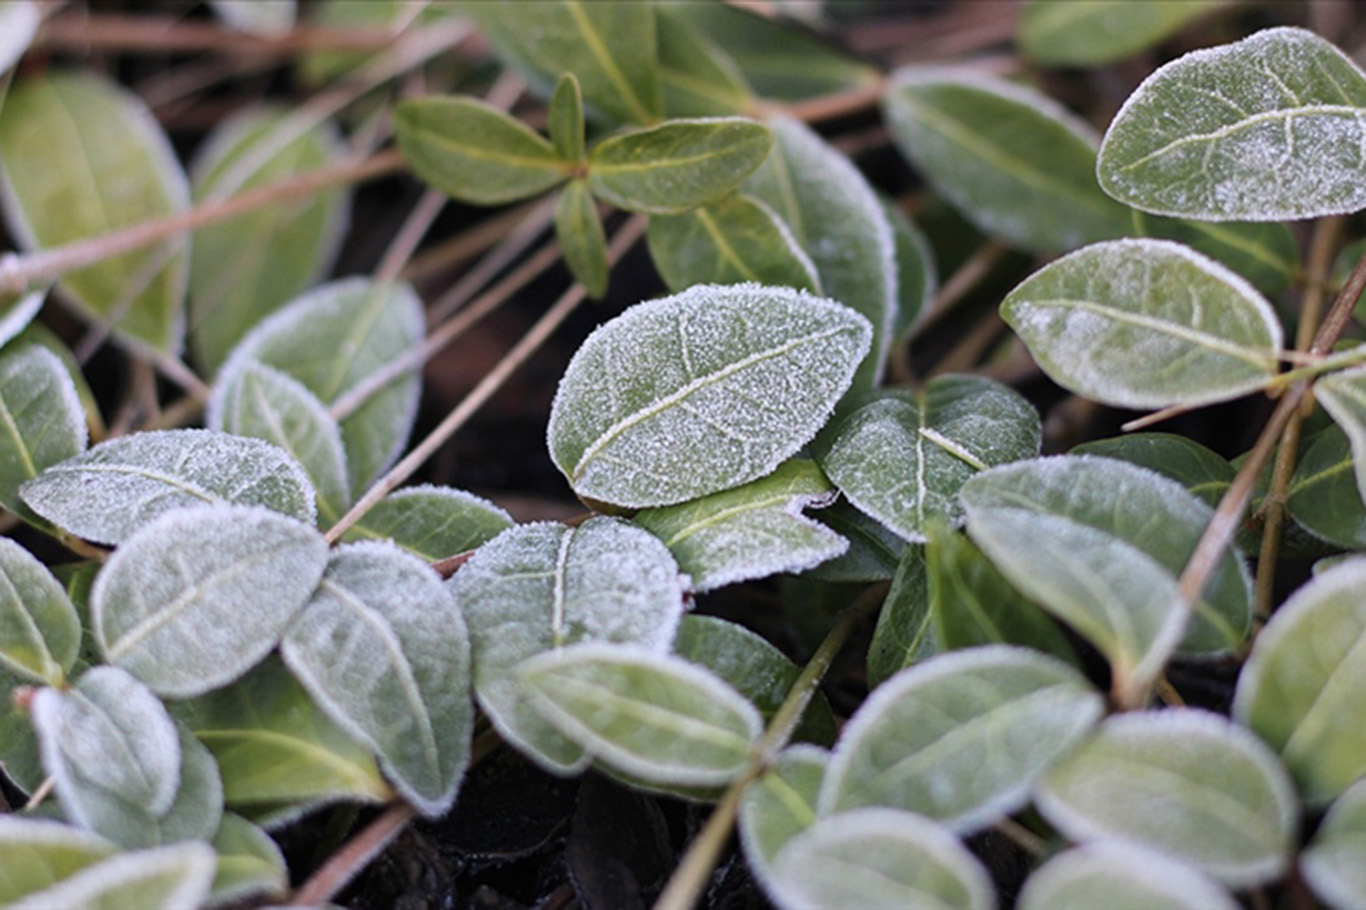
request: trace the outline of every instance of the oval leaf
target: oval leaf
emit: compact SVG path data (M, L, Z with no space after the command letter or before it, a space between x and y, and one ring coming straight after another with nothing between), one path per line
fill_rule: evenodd
M822 424L868 350L870 331L866 319L838 304L789 289L744 286L701 286L679 295L640 304L593 332L574 356L559 387L551 412L548 439L553 459L579 496L630 507L670 505L739 485L768 474L805 444Z
M1137 233L1171 240L1184 244L1220 262L1246 279L1265 294L1274 295L1286 290L1295 280L1300 270L1299 247L1295 235L1287 224L1266 222L1208 222L1172 219L1143 213L1135 209L1131 211Z
M555 151L562 160L576 162L583 160L585 153L585 122L581 86L573 73L565 73L560 77L548 106L548 128Z
M633 131L609 137L593 148L588 159L588 182L594 194L619 208L653 214L675 214L710 202L732 191L764 161L773 145L773 138L764 126L744 117L671 120L652 128Z
M1358 910L1366 906L1366 781L1347 790L1332 806L1310 845L1300 856L1300 871L1314 893L1330 906L1339 910Z
M1160 43L1193 21L1226 4L1229 0L1156 0L1140 3L1115 3L1108 0L1027 0L1021 11L1018 36L1021 49L1032 61L1053 66L1095 66L1123 59Z
M0 867L0 904L9 907L22 897L45 889L83 869L116 853L117 845L95 834L64 824L43 819L23 818L6 814L0 816Z
M898 301L892 335L892 343L905 338L918 323L938 293L939 281L934 252L923 232L900 207L883 198L882 206L893 232L897 273Z
M1178 861L1194 864L1227 884L1240 888L1276 879L1286 869L1297 822L1298 807L1288 775L1268 747L1251 734L1220 716L1193 709L1173 709L1165 711L1119 715L1104 721L1097 733L1050 773L1036 794L1036 805L1051 823L1073 840L1119 839L1145 846Z
M1098 174L1102 188L1114 198L1149 212L1211 220L1281 221L1354 212L1366 206L1366 167L1359 153L1363 136L1362 115L1366 108L1366 75L1341 51L1315 34L1298 28L1272 28L1229 45L1192 52L1161 67L1140 84L1113 119L1100 151Z
M931 907L947 910L995 910L995 893L988 873L968 849L948 830L921 816L891 809L869 808L823 819L787 842L774 859L771 874L773 892L779 904L792 910L832 910L853 906L874 908Z
M56 355L39 344L28 344L0 354L0 503L26 520L37 521L37 517L20 498L20 486L54 465L79 455L87 446L87 428L84 411L75 387L65 367Z
M288 873L283 855L272 839L262 830L239 816L225 813L211 844L217 854L216 869L210 899L212 905L230 904L250 896L267 896L283 898L288 889Z
M119 854L79 871L54 886L9 906L11 910L50 910L55 907L83 908L136 907L142 910L181 910L201 906L208 897L215 872L215 854L208 845L201 843L179 843L168 846Z
M1306 439L1286 495L1286 509L1295 522L1314 536L1337 546L1355 549L1366 547L1366 509L1355 475L1355 462L1349 438L1338 425L1331 425Z
M319 587L282 640L281 653L290 670L334 721L376 752L386 773L404 798L427 817L438 817L449 809L468 761L474 719L469 690L469 641L462 615L436 574L425 564L389 543L365 542L345 546L334 551Z
M1366 366L1331 374L1321 379L1314 387L1314 397L1322 405L1345 432L1351 444L1357 485L1362 497L1366 499Z
M911 542L924 542L928 522L939 519L957 525L963 520L957 497L958 489L975 474L994 466L1038 455L1041 437L1039 417L1031 404L1007 386L987 379L963 376L936 377L919 390L889 390L870 397L837 417L823 430L815 446L818 463L851 504Z
M234 506L215 506L173 511L142 529L120 546L97 577L91 596L91 616L96 639L106 659L139 677L158 693L175 697L198 695L232 681L260 661L276 644L294 615L303 607L321 577L327 557L326 543L312 528L263 509Z
M1018 910L1093 910L1098 907L1114 910L1148 910L1159 907L1169 910L1238 910L1239 905L1226 890L1193 867L1125 843L1098 841L1065 852L1050 860L1029 877L1019 898Z
M207 430L169 430L138 433L104 442L81 455L52 466L21 488L23 499L36 512L72 534L100 543L118 544L163 515L189 507L230 504L263 506L313 525L315 518L313 487L297 463L283 451L264 442Z
M671 642L684 607L684 587L675 562L663 544L649 533L619 520L597 517L575 528L545 522L510 528L480 548L448 583L468 623L472 646L473 680L479 703L502 737L548 769L561 775L583 768L588 761L582 749L545 722L527 701L528 695L516 675L516 666L535 655L575 643L596 641L634 644L663 655Z
M188 183L167 138L147 107L138 97L94 73L54 73L23 80L6 98L0 121L0 162L3 166L3 201L8 223L24 250L51 248L188 209L190 197ZM183 305L188 271L189 235L182 235L65 274L59 283L64 295L102 323L113 325L123 338L163 353L178 352L184 330Z
M1217 263L1182 246L1165 241L1143 239L1097 244L1053 262L1013 290L1001 305L1002 316L1022 338L1043 370L1062 386L1101 403L1130 408L1156 408L1178 405L1192 406L1231 399L1263 387L1277 372L1283 332L1271 306L1244 280ZM1159 371L1151 368L1156 362L1167 366Z
M917 812L963 833L983 828L1027 804L1033 783L1088 733L1104 711L1103 699L1078 672L1060 662L1023 648L989 646L936 657L900 674L877 688L845 727L825 777L818 804L823 817L866 806L883 806Z
M738 65L717 43L692 26L672 8L656 4L659 67L664 109L669 117L727 116L744 113L752 107L752 93Z
M930 608L931 598L925 546L909 545L902 555L881 608L867 656L867 674L870 688L880 686L898 672L945 650L938 638Z
M1355 780L1366 774L1366 729L1342 720L1366 712L1366 560L1356 559L1322 573L1294 594L1276 613L1261 634L1240 675L1234 703L1234 716L1277 750L1295 778L1305 802L1316 806L1332 801Z
M670 549L683 571L692 577L692 592L703 592L741 581L765 577L781 572L798 572L843 553L849 545L833 532L802 515L802 509L827 506L837 494L812 460L793 460L780 465L773 474L743 486L678 505L644 510L636 515L635 522L658 536Z
M752 704L714 674L680 658L618 644L588 643L545 652L521 664L517 671L534 708L559 731L609 767L654 783L689 785L725 785L744 769L762 729L762 719Z
M28 681L61 686L75 663L81 640L80 620L63 587L41 563L20 546L7 538L0 540L0 666Z
M778 851L790 840L816 822L816 801L829 756L825 750L807 745L787 747L776 756L763 776L746 787L738 811L739 836L749 867L763 883L766 890L772 891L771 864Z
M1237 473L1229 461L1208 448L1186 437L1168 433L1133 433L1127 435L1094 441L1073 447L1070 454L1099 456L1121 460L1155 471L1176 481L1212 508L1216 507Z
M605 234L596 204L584 181L575 179L568 184L561 193L557 202L554 215L556 237L566 264L577 281L582 284L590 297L599 298L605 295L609 281L610 264L608 258Z
M379 502L343 536L346 541L369 539L389 540L422 559L433 562L475 549L511 526L513 521L506 511L475 495L453 488L431 485L419 485L395 491Z

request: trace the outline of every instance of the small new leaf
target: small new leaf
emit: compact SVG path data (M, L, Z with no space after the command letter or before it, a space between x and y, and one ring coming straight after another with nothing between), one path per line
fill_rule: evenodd
M598 299L605 295L608 287L610 266L607 254L606 238L596 203L584 180L576 179L565 186L558 198L554 215L556 237L566 264L574 278L580 282L589 296Z
M22 547L7 538L0 538L0 668L15 674L26 681L61 686L75 663L81 639L81 625L75 609L62 586L43 565Z
M209 901L215 905L231 904L251 896L270 896L282 899L288 888L288 871L279 848L264 831L238 815L224 814L211 844L217 855L216 871Z
M566 73L561 76L549 103L548 118L548 129L555 151L563 161L578 163L583 160L585 152L585 126L582 94L578 79L571 73Z

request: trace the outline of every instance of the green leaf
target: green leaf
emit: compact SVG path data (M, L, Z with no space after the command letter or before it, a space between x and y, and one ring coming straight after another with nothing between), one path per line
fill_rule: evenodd
M25 0L16 0L0 6L0 76L11 68L22 56L31 43L41 22L42 17L36 3Z
M815 266L823 294L850 307L868 319L874 330L872 350L861 365L854 382L857 390L878 385L891 343L899 297L895 236L875 192L852 162L799 120L776 114L766 120L776 142L764 165L745 183L745 191L768 206L781 218Z
M81 639L81 627L76 611L62 586L43 565L22 547L7 538L0 538L0 666L28 682L62 686L75 662Z
M1013 585L1096 646L1110 661L1117 693L1139 692L1155 678L1179 643L1187 653L1219 653L1242 643L1251 624L1251 582L1239 555L1227 552L1216 567L1188 625L1176 583L1213 512L1177 483L1144 468L1092 455L1035 459L992 470L969 481L961 492L970 535Z
M330 408L341 397L423 340L425 322L421 303L410 285L377 283L363 278L350 278L315 287L257 325L235 349L219 375L207 412L210 426L221 425L226 389L231 387L233 374L255 359L299 381ZM366 489L402 453L414 420L421 388L420 373L412 372L390 381L341 422L351 491Z
M251 327L329 271L339 249L347 224L348 194L343 188L312 194L303 200L268 206L194 233L189 289L190 344L198 359L210 373L217 371L232 348ZM253 106L228 118L209 133L190 170L195 203L205 204L336 163L346 152L339 131L327 121L301 131L299 118L282 108Z
M389 540L430 563L477 548L514 524L507 512L484 499L463 491L435 485L419 485L395 491L379 502L348 531L343 539L349 541L368 539Z
M1304 879L1315 894L1330 907L1357 910L1366 905L1366 783L1358 783L1346 791L1332 806L1308 847L1301 855L1299 869Z
M585 158L585 122L581 87L573 73L565 73L560 77L549 103L548 116L548 129L555 152L563 161L580 162Z
M1062 386L1101 403L1130 408L1160 408L1175 405L1195 406L1231 399L1259 389L1277 373L1283 333L1273 309L1243 278L1188 248L1167 241L1134 239L1093 245L1049 264L1012 291L1001 305L1002 316L1022 338L1043 370Z
M1117 839L1150 848L1174 860L1194 864L1232 887L1245 887L1275 880L1285 871L1293 844L1299 810L1288 775L1268 747L1251 734L1220 716L1192 708L1117 715L1103 722L1096 734L1051 771L1036 793L1036 805L1050 823L1073 840Z
M1237 910L1240 906L1226 890L1193 867L1141 848L1119 842L1096 841L1055 856L1030 876L1019 898L1018 910L1093 910L1098 907L1114 910L1150 910L1161 907L1170 910Z
M7 906L12 910L51 910L55 908L138 908L142 910L181 910L201 906L208 897L215 870L215 854L207 844L191 842L119 854L80 870L49 888Z
M212 844L217 855L216 870L209 902L214 905L230 904L250 896L282 899L288 891L288 872L281 851L264 831L237 815L224 814Z
M481 205L496 205L538 195L568 179L571 163L560 156L550 142L517 119L479 99L457 96L414 99L400 103L395 109L395 135L408 167L425 183L458 200Z
M908 545L902 538L848 504L842 498L832 506L819 511L813 518L849 541L849 549L842 555L822 563L804 573L802 577L829 582L869 582L890 580L895 573L900 559Z
M1259 637L1239 677L1233 710L1234 716L1277 750L1295 778L1306 804L1321 805L1330 802L1366 772L1366 729L1342 719L1357 716L1366 708L1366 561L1353 560L1316 576L1279 608Z
M1344 431L1351 445L1357 485L1362 497L1366 499L1366 367L1360 367L1331 374L1319 380L1314 387L1314 396Z
M610 264L608 260L606 238L596 203L584 180L576 179L567 184L558 197L554 215L556 237L566 264L574 278L582 284L590 297L600 300L606 293L609 281Z
M772 891L771 864L778 851L791 839L814 824L817 818L815 806L821 783L829 758L827 751L808 745L796 745L784 749L776 756L763 776L745 787L738 811L739 835L748 865L767 890Z
M1041 433L1037 412L1022 396L1001 383L965 375L935 378L919 390L888 390L857 400L823 430L815 445L816 458L829 478L852 504L910 542L924 542L928 521L943 520L955 525L962 522L962 511L956 497L960 486L975 474L990 467L1038 455Z
M549 0L532 4L465 3L461 9L474 18L502 61L517 70L532 86L548 95L562 73L573 73L581 84L584 103L592 114L611 123L651 124L662 117L659 68L657 60L655 14L652 4L583 2L579 0Z
M322 581L281 642L281 656L295 676L334 722L375 751L382 767L403 798L426 817L437 818L449 810L468 762L474 720L469 688L469 639L460 610L436 574L424 562L386 542L361 542L334 550Z
M517 671L534 708L558 730L607 766L658 784L725 785L743 770L763 728L759 713L744 697L712 673L688 661L649 650L618 644L586 643L542 653L521 664Z
M883 99L883 113L896 145L935 188L986 234L1001 236L1014 245L1033 252L1053 253L1128 234L1130 225L1129 211L1106 197L1097 186L1095 172L1097 138L1089 125L1037 90L996 78L938 67L906 68L895 74Z
M801 668L761 636L740 625L710 616L686 615L680 623L674 645L674 654L709 670L752 703L759 711L766 726L785 701L801 674ZM794 734L794 739L826 744L833 742L837 731L834 716L823 694L817 690Z
M117 549L97 578L90 598L94 635L107 661L131 672L160 694L175 697L195 696L235 680L268 654L319 583L327 557L327 546L315 529L261 508L221 505L172 511L138 531Z
M1356 549L1366 547L1366 508L1355 479L1353 458L1348 437L1337 425L1330 425L1307 439L1287 492L1286 509L1296 523L1315 536L1338 546Z
M746 195L737 192L681 215L651 217L647 236L651 257L670 290L678 293L696 284L734 284L750 281L762 284L784 286L821 293L815 267L782 220L766 205Z
M305 7L307 14L306 25L327 28L371 30L375 33L398 36L410 27L427 25L433 20L449 15L455 10L455 4L446 3L426 4L417 8L405 0L367 0L361 3L350 0L310 0ZM306 51L298 57L298 73L304 86L317 89L351 74L361 78L360 67L380 56L377 52L362 50L333 50L320 49ZM258 0L244 0L254 6Z
M924 314L938 292L938 276L933 250L924 234L897 205L883 198L882 207L893 232L897 270L898 303L891 336L893 344L906 336Z
M855 367L868 351L870 329L864 318L839 304L788 289L745 285L728 287L700 286L678 295L637 305L591 334L568 365L552 407L548 435L553 460L579 496L630 507L670 505L733 487L769 474L813 436L851 381Z
M10 295L0 295L0 345L7 344L30 325L41 309L48 292L45 289L25 293ZM0 7L0 15L3 15L3 7Z
M1282 221L1354 212L1366 206L1366 167L1359 153L1362 136L1361 116L1366 106L1366 76L1343 52L1313 33L1297 28L1272 28L1228 45L1192 52L1154 71L1131 95L1112 122L1101 147L1097 172L1102 188L1114 198L1148 212L1210 220Z
M171 711L213 754L219 766L227 805L238 808L269 807L270 822L280 823L322 803L342 799L379 803L393 796L369 751L346 734L323 713L277 657L272 656L233 684L194 699L172 702Z
M648 532L616 519L593 517L575 529L547 522L512 527L482 547L447 583L468 623L472 647L473 679L477 700L502 738L554 773L567 774L580 770L589 762L582 749L541 718L528 702L529 695L517 675L517 667L532 656L580 642L630 643L662 655L668 650L684 607L684 590L675 561L661 542Z
M288 453L303 468L316 492L317 519L320 525L329 527L339 519L351 502L344 445L339 425L316 395L290 376L258 362L247 360L225 377L210 420L210 428L239 436L263 440Z
M83 374L82 367L68 346L51 330L39 322L30 322L9 344L7 353L15 353L23 346L42 346L57 356L65 369L75 389L77 397L84 411L84 417L91 437L100 438L107 435L99 404Z
M659 66L664 109L670 117L727 116L746 113L752 103L752 94L738 66L718 44L694 27L674 9L666 6L656 6Z
M210 0L210 4L216 16L231 28L262 35L270 36L289 31L295 25L297 14L297 0L221 0Z
M903 553L882 606L867 656L867 674L870 688L878 687L898 672L922 661L946 649L938 639L930 608L931 599L925 546L908 544Z
M867 808L823 819L787 842L774 859L771 871L771 892L781 906L832 910L842 907L921 907L948 910L995 910L995 891L988 873L970 851L946 828L915 814L884 808Z
M42 769L37 740L28 710L20 708L14 701L15 690L25 682L0 668L0 769L9 782L26 794L31 794L45 781L46 775Z
M1070 454L1100 456L1122 460L1157 472L1176 481L1212 508L1216 508L1237 472L1229 461L1206 447L1186 437L1168 433L1134 433L1127 435L1092 441L1074 447Z
M1283 292L1296 280L1300 268L1298 242L1287 224L1272 222L1209 222L1177 220L1144 213L1134 208L1131 212L1137 234L1176 241L1218 261L1249 281L1264 294L1273 295Z
M1228 0L1159 0L1140 3L1115 3L1108 0L1027 0L1021 11L1018 37L1022 51L1034 62L1054 66L1094 66L1121 60L1159 44L1214 9L1228 4Z
M715 200L739 186L767 157L774 138L764 126L743 117L672 120L650 128L614 135L602 141L588 154L588 182L594 194L619 208L653 214L676 214Z
M53 466L79 455L87 446L87 429L83 407L65 366L55 354L40 345L28 344L0 353L0 501L6 508L31 522L39 521L38 516L19 498L20 487Z
M164 514L189 507L230 504L263 506L311 525L315 520L315 495L311 484L299 465L283 451L265 442L207 430L146 431L103 442L83 454L51 466L20 489L27 506L68 532L99 543L118 544Z
M189 186L169 142L141 99L94 73L54 73L24 79L9 95L0 114L0 162L3 166L3 204L12 233L25 251L54 247L186 210L189 205ZM65 274L58 284L64 295L101 323L113 325L124 339L165 354L178 352L184 331L183 304L187 278L189 243L186 234Z
M1104 712L1104 701L1081 674L1065 664L1024 648L988 646L936 657L899 674L874 690L843 730L824 779L818 803L820 815L827 816L866 806L898 808L932 818L959 832L976 831L1025 806L1034 783L1085 736Z
M6 815L0 815L0 905L9 907L25 896L39 892L116 853L119 849L114 843L87 831L53 821Z
M801 514L804 509L825 507L838 495L812 460L791 460L779 466L774 473L740 487L673 506L643 510L633 520L665 542L683 570L692 580L690 591L703 592L741 581L765 577L782 572L799 572L844 552L848 545L838 535Z

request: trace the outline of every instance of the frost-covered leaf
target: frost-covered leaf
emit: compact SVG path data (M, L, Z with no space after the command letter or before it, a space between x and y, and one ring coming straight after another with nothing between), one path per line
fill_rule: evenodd
M896 145L936 189L980 229L1033 252L1052 253L1127 234L1131 225L1128 211L1100 192L1095 175L1097 138L1092 128L1043 93L1002 79L940 67L905 68L894 75L883 100L883 113Z
M164 514L190 507L231 504L263 506L312 525L315 519L315 494L306 474L286 452L265 442L207 430L168 430L137 433L103 442L83 454L51 466L21 488L22 498L35 512L72 534L101 543L118 544Z
M514 524L506 511L475 495L454 488L431 485L419 485L395 491L379 502L348 531L344 538L348 541L371 539L391 540L400 547L429 562L433 562L477 548Z
M680 623L674 645L674 653L688 661L705 667L750 701L759 711L765 723L769 722L789 695L802 669L761 636L737 624L711 616L687 615ZM823 694L817 690L794 734L794 739L826 744L834 741L837 729L833 714Z
M375 751L387 775L404 799L428 817L440 817L451 805L468 761L474 717L470 699L469 641L462 615L449 592L425 563L391 544L365 541L336 549L313 597L291 625L281 644L281 653L290 670L335 722Z
M343 799L379 803L393 796L369 751L346 734L320 710L279 659L271 656L245 676L228 686L191 700L171 702L170 710L214 755L219 766L227 804L235 808L265 812L271 821L294 816L321 803Z
M1095 645L1110 661L1117 692L1138 691L1154 679L1179 643L1188 653L1226 652L1242 643L1251 623L1251 582L1238 554L1226 553L1215 569L1187 626L1176 582L1213 512L1177 483L1146 469L1111 459L1086 455L1037 459L995 469L969 481L961 492L970 535L1013 585Z
M633 519L668 545L683 572L691 576L693 592L703 592L741 581L765 577L781 572L798 572L845 552L848 545L837 534L801 514L804 509L825 507L838 495L812 460L796 459L781 464L774 473L749 484L677 505L644 510Z
M462 96L420 98L403 102L395 108L395 135L406 162L421 181L460 201L484 205L497 205L537 195L568 179L572 164L562 158L548 140L509 114L478 99Z
M6 344L21 333L32 321L41 309L47 294L46 289L10 295L0 295L0 345ZM4 10L0 7L0 16Z
M531 707L515 668L537 654L580 642L630 643L663 655L667 651L684 608L684 582L670 553L658 539L644 530L615 519L595 517L574 528L544 522L513 527L486 544L447 582L467 621L472 645L473 679L478 702L501 735L547 769L563 774L583 768L588 760L582 749L559 733Z
M232 375L254 359L299 381L329 407L350 390L421 341L424 334L424 317L420 300L408 284L380 284L358 277L317 286L256 326L235 349L220 374L208 408L209 426L222 426L225 389L230 388ZM341 422L351 491L358 492L367 488L402 452L415 417L422 380L415 372L391 381Z
M655 12L652 4L585 2L581 0L548 0L532 4L481 3L464 5L463 10L474 17L501 60L518 71L535 88L547 96L562 73L574 73L580 84L585 105L596 117L614 123L653 123L663 114L656 46Z
M1336 546L1358 549L1366 548L1366 507L1355 478L1355 464L1348 437L1339 426L1331 425L1306 439L1287 493L1286 509L1295 522L1313 535Z
M553 146L558 156L564 161L579 162L585 157L585 122L581 87L576 77L571 73L564 73L559 79L548 106L547 125Z
M1305 880L1316 895L1335 910L1361 910L1366 907L1366 782L1358 782L1335 801L1307 849L1301 854L1299 869Z
M933 818L960 832L979 830L1027 804L1034 782L1084 737L1104 712L1104 701L1079 672L1060 662L1024 648L988 646L935 657L892 678L874 691L845 726L822 785L818 806L823 817L870 805L902 809Z
M771 890L770 866L775 855L791 838L810 827L817 819L815 804L830 755L826 751L809 745L796 745L785 749L776 756L763 776L746 787L738 811L738 825L741 842L748 864L767 889Z
M582 284L590 297L601 298L607 291L610 269L605 234L596 203L584 180L576 179L565 186L558 198L554 215L556 236L564 260L574 278Z
M219 368L231 349L254 324L281 306L331 268L347 224L348 192L335 188L293 201L257 209L237 218L199 230L194 235L189 284L189 341L200 363L211 373ZM222 199L337 162L346 152L337 128L326 122L309 126L284 108L252 107L227 118L208 135L190 171L194 197L199 204ZM267 9L266 3L241 5Z
M1357 485L1362 497L1366 499L1366 368L1356 368L1331 374L1319 380L1314 387L1315 399L1322 405L1345 432L1351 445Z
M893 345L915 326L938 292L938 274L933 250L920 228L896 205L884 198L883 209L893 232L897 270L898 303L891 337Z
M213 11L224 23L239 30L266 35L272 35L288 31L294 26L297 13L297 0L210 0Z
M1092 910L1102 907L1112 910L1237 910L1240 906L1224 888L1193 867L1139 847L1120 842L1095 841L1055 856L1031 875L1019 897L1018 910Z
M285 897L289 882L285 861L274 841L263 831L238 815L224 814L212 842L217 857L215 875L209 900L210 905L230 904L249 896Z
M160 694L176 697L195 696L235 680L268 654L298 611L304 606L322 575L328 547L316 530L261 508L221 505L172 511L139 531L119 547L97 577L91 596L91 615L95 637L107 661L131 672Z
M319 399L300 382L281 372L256 361L247 360L223 378L214 415L214 429L238 436L263 440L286 452L303 468L316 492L317 519L322 526L332 526L351 503L345 452L339 425Z
M868 351L870 331L866 320L844 306L791 289L741 286L699 286L681 294L637 305L591 334L568 365L552 407L548 435L552 457L579 496L630 507L671 505L745 483L768 474L811 439L851 381L855 367Z
M736 193L680 215L651 217L647 238L653 262L672 292L680 292L696 284L732 284L750 281L768 285L786 286L821 293L815 267L782 220L766 205L742 193Z
M973 475L988 468L1038 455L1041 435L1038 413L1021 395L999 382L968 376L937 377L918 390L887 390L857 401L823 430L814 448L821 468L852 504L910 542L924 541L928 521L939 520L958 525L963 519L957 491Z
M751 105L752 94L739 67L717 43L695 28L672 8L656 4L658 50L661 86L664 110L669 117L725 116L745 113Z
M949 830L924 817L894 809L865 808L822 819L787 842L773 859L770 886L778 904L790 910L836 910L848 907L879 908L934 908L938 910L995 910L995 891L986 869Z
M1101 147L1097 172L1102 188L1114 198L1149 212L1215 221L1236 220L1279 221L1349 213L1366 207L1366 166L1360 154L1366 105L1366 76L1344 53L1317 35L1299 28L1272 28L1229 45L1194 51L1161 67L1140 84L1114 118Z
M594 194L621 209L654 214L676 214L713 201L730 192L763 163L774 143L767 128L747 117L674 119L650 128L613 135L595 146L588 156L588 182Z
M52 910L57 907L72 910L108 910L112 908L137 908L141 910L187 910L201 906L208 897L215 871L215 854L207 844L192 842L122 853L85 868L46 889L7 906L11 910Z
M1185 488L1212 508L1216 507L1236 474L1236 469L1228 460L1188 437L1165 433L1135 433L1122 436L1092 441L1074 447L1070 454L1099 456L1117 459L1148 468L1181 483Z
M42 891L77 872L114 854L118 849L117 845L93 833L54 821L6 815L0 815L0 905L8 907L24 896Z
M713 673L683 659L624 644L585 643L540 654L521 664L517 671L534 708L561 732L607 766L658 784L721 785L731 781L745 766L763 727L759 713L747 700Z
M1172 709L1163 711L1117 715L1103 722L1096 734L1055 767L1036 792L1036 806L1056 828L1073 840L1119 839L1148 847L1175 860L1195 865L1235 888L1275 880L1285 870L1293 843L1299 809L1288 773L1268 747L1253 735L1217 715L1194 709Z
M1358 777L1366 776L1366 731L1361 724L1343 722L1366 711L1366 560L1353 560L1316 576L1279 608L1259 637L1240 675L1234 703L1233 715L1276 749L1295 778L1305 802L1316 806L1332 801Z
M30 0L14 0L0 7L0 76L18 61L31 43L41 21L38 5Z
M871 352L858 368L855 389L871 388L879 383L897 319L899 293L895 235L875 193L854 164L799 120L776 114L766 120L776 142L765 164L745 183L744 191L770 207L783 221L816 268L823 293L864 315L874 328Z
M82 367L69 347L49 328L36 321L28 324L8 345L8 353L15 353L23 346L41 346L54 353L62 364L75 388L76 394L84 413L84 418L91 437L101 438L107 434L100 410L100 405L83 374Z
M1182 243L1219 262L1246 279L1266 295L1281 293L1297 279L1300 267L1299 246L1294 233L1287 224L1275 222L1210 222L1175 219L1144 213L1134 208L1132 214L1136 231L1141 235L1162 238Z
M820 564L804 573L802 577L830 582L868 582L889 580L895 573L901 556L908 546L902 538L879 523L851 506L844 499L814 514L816 520L849 541L849 549L842 555Z
M1002 318L1020 335L1043 370L1059 384L1092 400L1121 407L1144 408L1206 404L1233 398L1258 389L1277 373L1283 331L1271 305L1241 277L1190 249L1168 241L1133 239L1093 245L1049 264L1013 290L1001 305Z
M57 356L40 345L28 344L0 353L0 503L26 520L34 521L38 518L20 498L19 487L53 465L79 455L87 446L87 428L83 408L66 368Z
M1224 0L1149 0L1141 3L1117 3L1110 0L1028 0L1021 9L1018 37L1021 49L1032 61L1053 66L1094 66L1123 59L1160 43L1191 22L1228 3Z
M3 206L11 232L26 251L54 247L185 210L189 204L188 182L165 135L144 103L136 96L93 72L59 72L25 78L9 93L0 116L0 162L3 166ZM123 338L162 352L177 352L184 332L183 306L189 258L188 235L183 235L66 273L58 284L65 296L103 323L113 324Z
M936 633L930 608L929 576L924 545L908 545L902 555L881 608L867 656L867 674L870 688L878 687L898 672L945 650Z
M81 640L81 626L76 611L62 586L41 562L9 538L0 538L0 667L28 681L61 686L75 663Z

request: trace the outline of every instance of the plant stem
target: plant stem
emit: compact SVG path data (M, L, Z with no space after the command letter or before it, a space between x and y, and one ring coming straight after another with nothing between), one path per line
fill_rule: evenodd
M213 24L174 19L111 14L91 15L71 13L47 19L35 38L34 45L79 51L100 50L144 51L161 54L178 52L209 51L240 55L291 56L309 50L381 50L396 39L398 32L372 26L336 26L298 25L277 35L249 33Z
M553 205L547 205L545 200L533 200L490 216L464 231L416 254L400 276L411 282L424 281L441 271L471 258L490 248L537 209L543 208L553 213ZM545 223L550 222L547 215Z
M875 585L864 592L857 602L842 613L805 667L754 749L746 767L729 786L702 829L694 839L654 906L654 910L691 910L697 903L713 873L718 859L730 837L745 788L764 774L778 752L787 742L833 660L861 619L885 597L886 585Z
M447 202L448 197L441 191L429 188L422 195L385 251L376 270L375 281L384 283L393 281L404 268L429 228Z
M417 814L409 804L400 801L392 804L314 873L295 894L290 901L291 905L303 907L318 905L330 900L362 869L382 852L386 847Z

